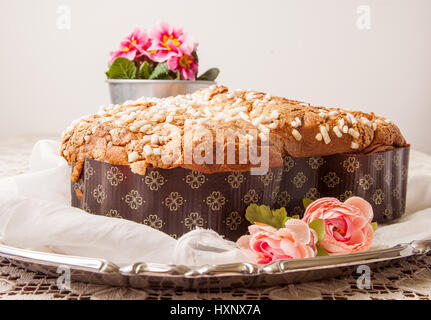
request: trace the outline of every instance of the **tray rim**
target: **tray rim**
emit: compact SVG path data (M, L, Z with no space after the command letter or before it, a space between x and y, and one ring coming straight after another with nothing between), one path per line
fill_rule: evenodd
M106 275L119 275L129 277L145 276L158 277L170 277L192 279L215 277L246 276L277 275L305 271L311 271L345 267L357 265L363 265L427 254L431 249L431 239L424 239L396 245L392 247L359 253L344 255L287 260L280 260L267 265L257 265L249 263L240 263L213 265L191 266L139 262L122 267L119 267L113 263L104 259L83 257L23 249L0 244L0 256L10 260L53 267L69 267L70 269Z

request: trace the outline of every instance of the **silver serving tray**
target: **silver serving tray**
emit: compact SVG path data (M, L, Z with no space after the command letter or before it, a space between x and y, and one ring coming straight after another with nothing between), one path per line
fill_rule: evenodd
M367 265L372 269L411 257L426 254L431 251L431 239L417 241L407 244L401 244L391 248L354 254L291 260L281 260L268 265L261 266L245 263L218 265L209 265L198 267L189 267L178 265L168 265L149 263L137 263L121 268L110 262L102 259L79 257L33 251L0 245L0 256L5 258L13 264L31 271L40 272L57 278L64 272L65 268L70 271L71 280L90 283L137 288L170 289L184 289L254 287L296 283L300 282L311 281L354 273L359 265Z

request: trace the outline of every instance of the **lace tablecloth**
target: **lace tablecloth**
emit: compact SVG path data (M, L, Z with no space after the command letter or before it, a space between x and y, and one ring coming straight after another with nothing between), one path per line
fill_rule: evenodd
M5 259L0 259L0 299L65 299L69 300L80 299L219 299L247 299L251 300L272 299L328 299L332 300L341 299L416 299L431 300L431 255L395 262L391 266L374 270L371 277L371 289L361 289L357 287L357 274L315 282L265 288L243 289L213 289L193 291L169 290L140 290L82 283L72 283L70 289L59 289L56 284L57 279L46 275L27 271L11 264ZM28 170L28 160L32 147L37 140L47 137L35 136L31 137L21 137L0 141L0 178L23 173Z

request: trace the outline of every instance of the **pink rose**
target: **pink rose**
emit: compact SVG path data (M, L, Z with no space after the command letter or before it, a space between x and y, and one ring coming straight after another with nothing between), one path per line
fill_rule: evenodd
M371 223L373 216L373 210L370 204L360 197L351 197L343 203L334 198L322 198L311 203L307 208L302 220L308 224L317 219L323 220L325 224L325 235L323 239L318 245L324 249L331 255L353 253L367 251L372 243L373 237L373 229Z
M301 220L295 219L289 219L285 224L285 228L278 229L262 224L256 224L249 226L250 235L245 235L238 239L237 244L241 250L245 250L252 255L257 264L267 264L278 260L285 259L308 258L316 256L316 249L315 245L317 238L314 230L310 229L306 223Z

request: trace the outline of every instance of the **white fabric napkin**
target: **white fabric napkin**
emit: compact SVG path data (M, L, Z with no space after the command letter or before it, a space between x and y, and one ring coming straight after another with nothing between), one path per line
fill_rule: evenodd
M91 215L81 210L70 206L70 168L64 159L58 155L59 145L56 141L42 140L35 145L30 160L30 173L0 180L0 241L6 245L27 249L85 257L103 258L121 266L139 262L147 262L196 266L208 264L218 264L242 262L249 262L248 257L238 250L233 242L226 240L214 231L201 229L192 231L176 240L161 232L144 225L121 219ZM420 239L431 238L431 156L412 151L410 164L407 207L408 215L398 222L391 225L381 226L375 234L374 248L388 246Z

